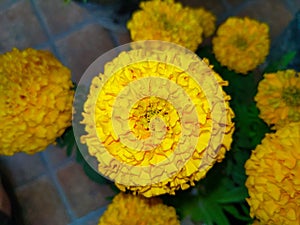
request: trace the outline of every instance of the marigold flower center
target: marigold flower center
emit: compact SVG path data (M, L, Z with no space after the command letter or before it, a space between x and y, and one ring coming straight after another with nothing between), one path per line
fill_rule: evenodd
M170 22L167 17L167 15L163 14L161 16L160 14L158 21L161 21L163 25L163 28L166 30L170 30L174 29L175 26L176 28L176 24L174 24L170 23Z
M147 97L137 102L132 108L130 113L129 122L130 127L132 131L136 136L137 138L141 139L145 139L151 136L151 131L153 130L151 126L151 122L156 118L162 119L164 123L170 125L168 121L171 119L170 116L174 117L173 120L180 121L179 116L174 107L169 102L164 99L157 97ZM168 126L165 128L169 131L172 130L172 127ZM177 124L177 130L180 131L180 128ZM169 133L173 137L174 139L174 134Z
M283 100L285 101L287 105L292 106L300 106L300 89L295 87L288 87L283 90L282 95Z
M237 36L234 41L234 45L241 50L245 50L248 46L247 40L243 37L241 36Z

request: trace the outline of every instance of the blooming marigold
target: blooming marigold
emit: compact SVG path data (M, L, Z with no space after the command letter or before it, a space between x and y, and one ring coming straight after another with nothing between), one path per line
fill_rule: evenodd
M289 225L300 224L300 151L299 147L300 143L300 122L292 123L278 129L276 133L267 134L260 145L258 145L245 165L247 175L246 186L248 190L250 198L246 199L250 207L250 217L256 217L263 224L285 224Z
M87 134L81 137L81 142L87 144L90 155L94 156L99 160L98 170L104 175L115 180L118 187L123 191L130 190L136 193L149 197L166 193L173 194L179 189L186 189L205 176L206 172L212 167L215 162L223 159L226 152L230 147L234 125L232 121L233 113L229 106L230 97L219 89L225 111L215 113L224 119L222 126L224 130L217 132L218 129L213 129L214 121L218 121L211 109L207 94L202 89L190 75L188 71L197 71L197 75L208 81L202 80L204 85L215 78L217 87L228 85L218 74L214 73L203 61L198 65L196 59L187 54L183 56L181 52L171 50L159 52L147 48L147 51L134 50L123 52L112 61L106 64L104 73L93 78L88 98L84 105L83 121ZM187 71L157 60L160 59L169 59L182 62L182 68L186 68ZM146 54L157 55L157 59L152 61L138 60ZM224 138L210 147L212 137L218 136L221 132ZM192 118L192 112L196 113L199 123L184 123ZM115 130L121 130L127 126L131 129L117 135ZM185 95L190 97L190 102L193 106L186 107ZM194 143L190 140L183 140L182 137L194 137L198 140ZM105 74L115 70L111 78ZM147 89L153 94L146 96ZM124 164L117 164L117 162L124 162ZM135 64L131 60L136 60ZM175 151L180 148L180 152ZM159 122L163 121L163 125Z
M213 38L213 51L217 59L222 65L227 67L232 70L239 73L245 74L249 71L255 69L259 64L263 63L265 59L269 52L270 43L269 34L269 28L267 24L259 22L255 20L247 18L242 18L230 17L218 28L216 37Z
M216 25L216 19L215 15L205 9L201 7L202 8L192 9L191 8L191 13L192 11L195 15L198 21L203 29L203 33L204 37L208 37L212 35L215 31Z
M141 2L140 5L141 10L135 12L132 17L127 26L130 31L131 37L133 41L148 40L159 40L171 42L181 45L193 51L197 49L198 45L202 42L202 35L203 29L198 20L200 13L192 13L190 9L181 5L180 3L176 3L172 0L160 1L162 0L154 0L150 1ZM207 17L208 14L204 14L201 10L201 17Z
M10 52L0 55L0 111L0 155L12 155L18 152L34 153L45 149L49 144L54 142L57 137L61 136L64 131L71 123L73 91L71 89L73 86L69 69L65 67L50 53L46 51L30 49L31 48L21 51L14 49Z
M120 190L124 191L129 190L136 194L141 194L148 197L159 195L167 193L170 194L175 195L175 191L180 189L184 190L189 188L190 186L194 186L196 181L198 181L205 176L210 167L208 167L203 170L199 169L200 162L203 160L203 151L208 150L198 145L196 150L194 151L191 159L186 163L184 167L175 174L169 178L159 182L149 185L141 186L127 186L120 184L116 183L116 185ZM229 96L224 93L224 98L226 106L226 110L227 120L226 129L221 148L219 152L217 157L217 161L220 162L224 159L226 151L230 150L230 146L232 141L232 135L234 131L234 124L232 121L234 114L229 105L230 96ZM213 74L218 82L220 86L224 86L228 85L217 73L213 72ZM202 127L203 131L210 127L210 119L206 120L206 125ZM204 102L208 100L199 96L200 92L196 95L198 100ZM208 136L203 134L201 142L208 142ZM204 111L199 108L199 111L203 111L201 117L205 115ZM167 112L169 109L164 106L164 108ZM192 90L194 86L190 86L190 90ZM177 126L175 126L174 130L178 130ZM204 59L205 63L209 62L205 59ZM177 120L174 114L174 120ZM173 151L172 147L169 152ZM161 75L160 71L157 73ZM177 135L174 137L178 138Z
M300 121L300 74L293 70L287 70L274 73L265 74L263 80L259 84L258 88L258 92L255 98L257 105L260 110L260 116L267 124L271 125L275 125L275 127L279 127L291 122L296 122Z
M99 221L98 225L139 225L143 224L152 225L166 225L164 224L173 225L179 225L180 223L177 217L176 212L174 208L170 206L164 205L160 199L156 198L147 198L140 196L135 196L128 194L120 193L115 196L112 202L102 216Z

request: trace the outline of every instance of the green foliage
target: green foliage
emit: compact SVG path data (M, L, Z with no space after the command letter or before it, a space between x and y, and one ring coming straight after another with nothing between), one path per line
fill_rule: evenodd
M194 221L210 225L245 224L249 224L252 220L249 215L249 207L245 200L249 196L245 184L246 178L244 166L246 161L250 156L251 152L261 141L265 134L270 131L268 127L259 117L259 111L254 100L257 90L257 86L262 77L260 73L256 72L250 73L246 75L238 74L221 66L214 57L210 48L203 48L197 54L203 58L208 58L214 69L223 79L228 81L229 85L223 89L232 97L230 105L235 114L234 123L235 121L235 131L233 135L233 142L231 148L223 162L215 165L207 174L205 178L199 181L195 187L188 191L182 192L177 196L175 201L169 201L168 197L164 198L165 202L175 206L181 218L189 217Z
M206 47L197 52L200 57L209 59L210 63L214 66L214 70L225 80L229 81L229 85L223 89L232 97L230 105L235 114L234 123L235 121L235 131L233 135L233 142L231 148L222 163L217 164L209 171L204 179L200 180L194 188L179 192L173 200L167 196L163 198L166 204L173 205L177 210L180 218L190 217L192 221L210 225L251 224L252 220L249 215L249 206L245 200L248 196L247 188L245 186L246 177L244 165L247 160L250 156L253 149L260 143L266 133L271 132L270 128L259 117L259 111L254 100L257 90L258 83L262 78L263 73L276 71L280 69L285 69L286 67L295 56L295 52L286 53L279 61L269 64L264 71L255 71L245 75L235 73L220 65L215 58L210 47Z
M290 63L295 57L297 53L297 51L290 51L292 52L288 52L281 57L278 61L272 62L267 66L264 72L268 73L275 72L279 70L283 70L287 68L287 67Z
M167 204L172 205L177 209L178 213L181 218L190 217L193 222L201 222L210 225L227 225L233 224L233 221L238 221L238 224L243 224L251 222L252 220L249 216L249 210L246 204L245 199L248 195L246 187L244 185L238 186L237 183L232 180L226 171L228 160L216 165L210 170L205 178L199 181L195 187L186 191L181 191L172 199L168 196L164 196L164 202Z
M162 196L165 203L174 206L181 219L190 217L192 221L212 225L249 224L253 221L249 215L249 207L245 199L249 196L245 185L246 177L244 165L249 158L253 149L260 144L266 133L271 132L268 126L259 117L259 111L254 100L257 90L258 83L262 78L263 72L271 72L280 69L284 69L295 56L295 52L286 53L278 62L269 64L264 71L257 70L246 75L238 74L223 67L219 64L212 53L211 48L207 47L200 50L197 54L201 57L208 58L214 69L223 79L229 82L229 85L223 89L231 96L230 105L235 114L234 120L235 126L235 131L233 135L233 141L230 151L226 153L226 157L221 163L217 163L213 167L207 174L205 178L197 182L196 186L185 191L180 191L174 196L166 195ZM117 194L118 189L111 183L97 173L87 162L88 161L77 148L82 144L76 142L71 126L58 141L59 145L66 148L67 155L70 156L75 152L77 162L81 164L88 177L94 181L101 184L108 183L112 185ZM81 118L76 118L77 122L82 120L81 115L74 115ZM80 90L84 92L82 96L86 96L87 90ZM75 104L75 111L77 111L77 105ZM81 95L77 95L78 100ZM84 98L79 100L84 101Z

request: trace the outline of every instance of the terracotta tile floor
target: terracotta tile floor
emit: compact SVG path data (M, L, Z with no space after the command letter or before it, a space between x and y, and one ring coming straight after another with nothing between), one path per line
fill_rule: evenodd
M9 51L14 47L22 49L29 47L50 50L67 66L71 69L74 81L78 82L85 69L99 56L112 48L130 41L129 35L125 28L111 21L111 11L101 7L90 11L74 3L66 4L61 0L0 0L0 54ZM80 165L76 163L73 156L67 157L64 150L54 146L49 146L45 151L35 155L17 154L11 157L0 157L0 164L5 166L12 181L21 204L27 225L96 225L108 202L106 198L112 195L112 191L108 186L96 184L85 175ZM181 0L186 4L194 6L203 6L215 13L218 17L218 23L222 23L229 15L248 16L266 22L271 26L271 38L276 38L283 30L300 7L299 0L209 0Z

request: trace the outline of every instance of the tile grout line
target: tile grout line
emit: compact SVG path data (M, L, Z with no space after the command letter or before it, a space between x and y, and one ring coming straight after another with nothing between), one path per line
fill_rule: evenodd
M70 164L72 163L76 163L76 160L73 158L72 157L68 157L65 161L56 165L52 167L55 172L61 169L66 167Z
M104 212L107 208L107 206L103 206L103 207L97 209L80 218L79 218L75 221L67 225L80 225L87 224L84 222L89 222L87 221L97 216L100 220L100 217Z
M40 179L46 176L47 176L47 171L44 172L38 175L33 177L30 179L26 180L26 181L21 183L21 184L14 185L14 189L22 189L22 188L35 182L35 181Z
M91 17L92 21L100 25L104 28L108 30L115 31L113 32L120 31L125 31L126 29L123 25L117 22L114 22L112 18L115 14L115 7L113 6L105 6L100 4L90 3L82 3L78 5L82 5L81 7L85 8L89 13ZM93 10L89 9L89 7L87 6L83 6L87 4L93 4Z
M43 153L42 151L41 156L43 162L46 167L48 174L60 197L69 217L71 221L75 221L76 217L74 213L71 208L71 207L63 190L49 161L47 157L44 152ZM48 42L53 52L60 61L65 64L63 58L58 51L53 38L45 20L36 3L35 0L30 0L33 12L34 12L38 20L48 39Z
M108 30L109 37L110 37L114 46L115 47L119 47L120 45L120 43L117 37L117 36L114 31L110 30Z
M92 19L89 18L82 21L83 22L78 23L67 30L57 34L53 35L53 41L57 41L65 38L74 33L79 31L83 29L89 25L95 24L96 22Z
M48 40L42 43L35 45L34 48L41 49L41 48L50 47L51 49L55 49L56 51L55 55L61 56L59 58L59 60L63 60L61 55L58 51L56 45L54 44L55 42L65 38L72 34L81 30L87 26L89 25L96 24L98 23L93 20L89 19L86 19L67 30L59 33L58 34L50 35L51 36L51 40L48 39ZM64 61L63 63L65 65L66 65Z
M99 21L99 19L91 18L87 18L73 26L67 30L59 33L58 34L50 35L51 36L51 40L46 41L35 46L35 48L42 48L50 46L51 49L55 48L56 50L57 48L55 44L54 44L55 42L65 38L72 34L81 30L90 25L98 25L102 26L102 25ZM104 29L108 31L109 35L111 38L113 42L113 43L116 47L120 45L120 44L115 34L117 31L103 27ZM57 53L55 53L59 55L61 54Z
M55 41L67 36L72 33L79 30L84 28L86 25L93 24L102 24L94 16L85 20L81 23L76 25L69 30L53 37L42 14L39 9L38 5L36 4L35 0L30 0L31 5L34 12L38 20L48 39L49 40L40 46L50 46L53 52L60 61L64 63L64 61L55 44ZM57 168L52 167L52 166L44 152L40 153L43 162L46 167L47 173L56 189L69 216L71 224L81 224L83 223L92 217L104 212L103 211L107 208L105 207L101 208L97 211L92 212L81 218L77 219L73 211L72 210L64 191L58 179L56 174ZM109 29L107 29L112 39L114 45L118 44L116 37L112 34L113 32Z
M63 58L57 49L53 38L45 20L36 3L35 0L30 0L31 6L33 11L37 18L39 22L41 27L46 35L47 39L48 37L48 42L54 54L64 65L65 63Z
M61 148L61 149L64 153L66 158L62 161L58 163L51 163L52 167L52 169L55 173L56 172L61 169L64 168L70 164L70 163L75 162L76 162L75 155L74 151L70 156L67 155L66 150L65 148ZM52 151L54 146L50 146L50 147L48 146L45 152L45 157L46 155L47 159L49 159L49 155L47 154L50 154L46 151Z
M55 55L63 62L63 58L57 49L55 42L65 38L72 34L85 28L86 26L91 25L98 25L102 26L105 30L107 30L113 42L113 43L116 47L120 45L120 44L115 34L115 32L121 32L125 30L117 25L113 26L112 24L105 22L105 18L98 18L97 16L98 12L93 12L86 18L82 21L76 24L70 28L65 31L61 32L57 34L51 34L50 30L47 25L43 18L43 16L40 12L37 5L36 4L35 0L30 0L31 4L40 24L46 35L48 39L49 40L35 46L37 48L41 48L49 46L53 50Z
M43 162L46 167L48 174L58 193L60 198L61 199L66 210L72 222L76 220L76 217L74 213L71 208L70 203L69 203L67 198L62 187L61 186L53 169L50 162L45 154L45 152L41 152L41 157Z

